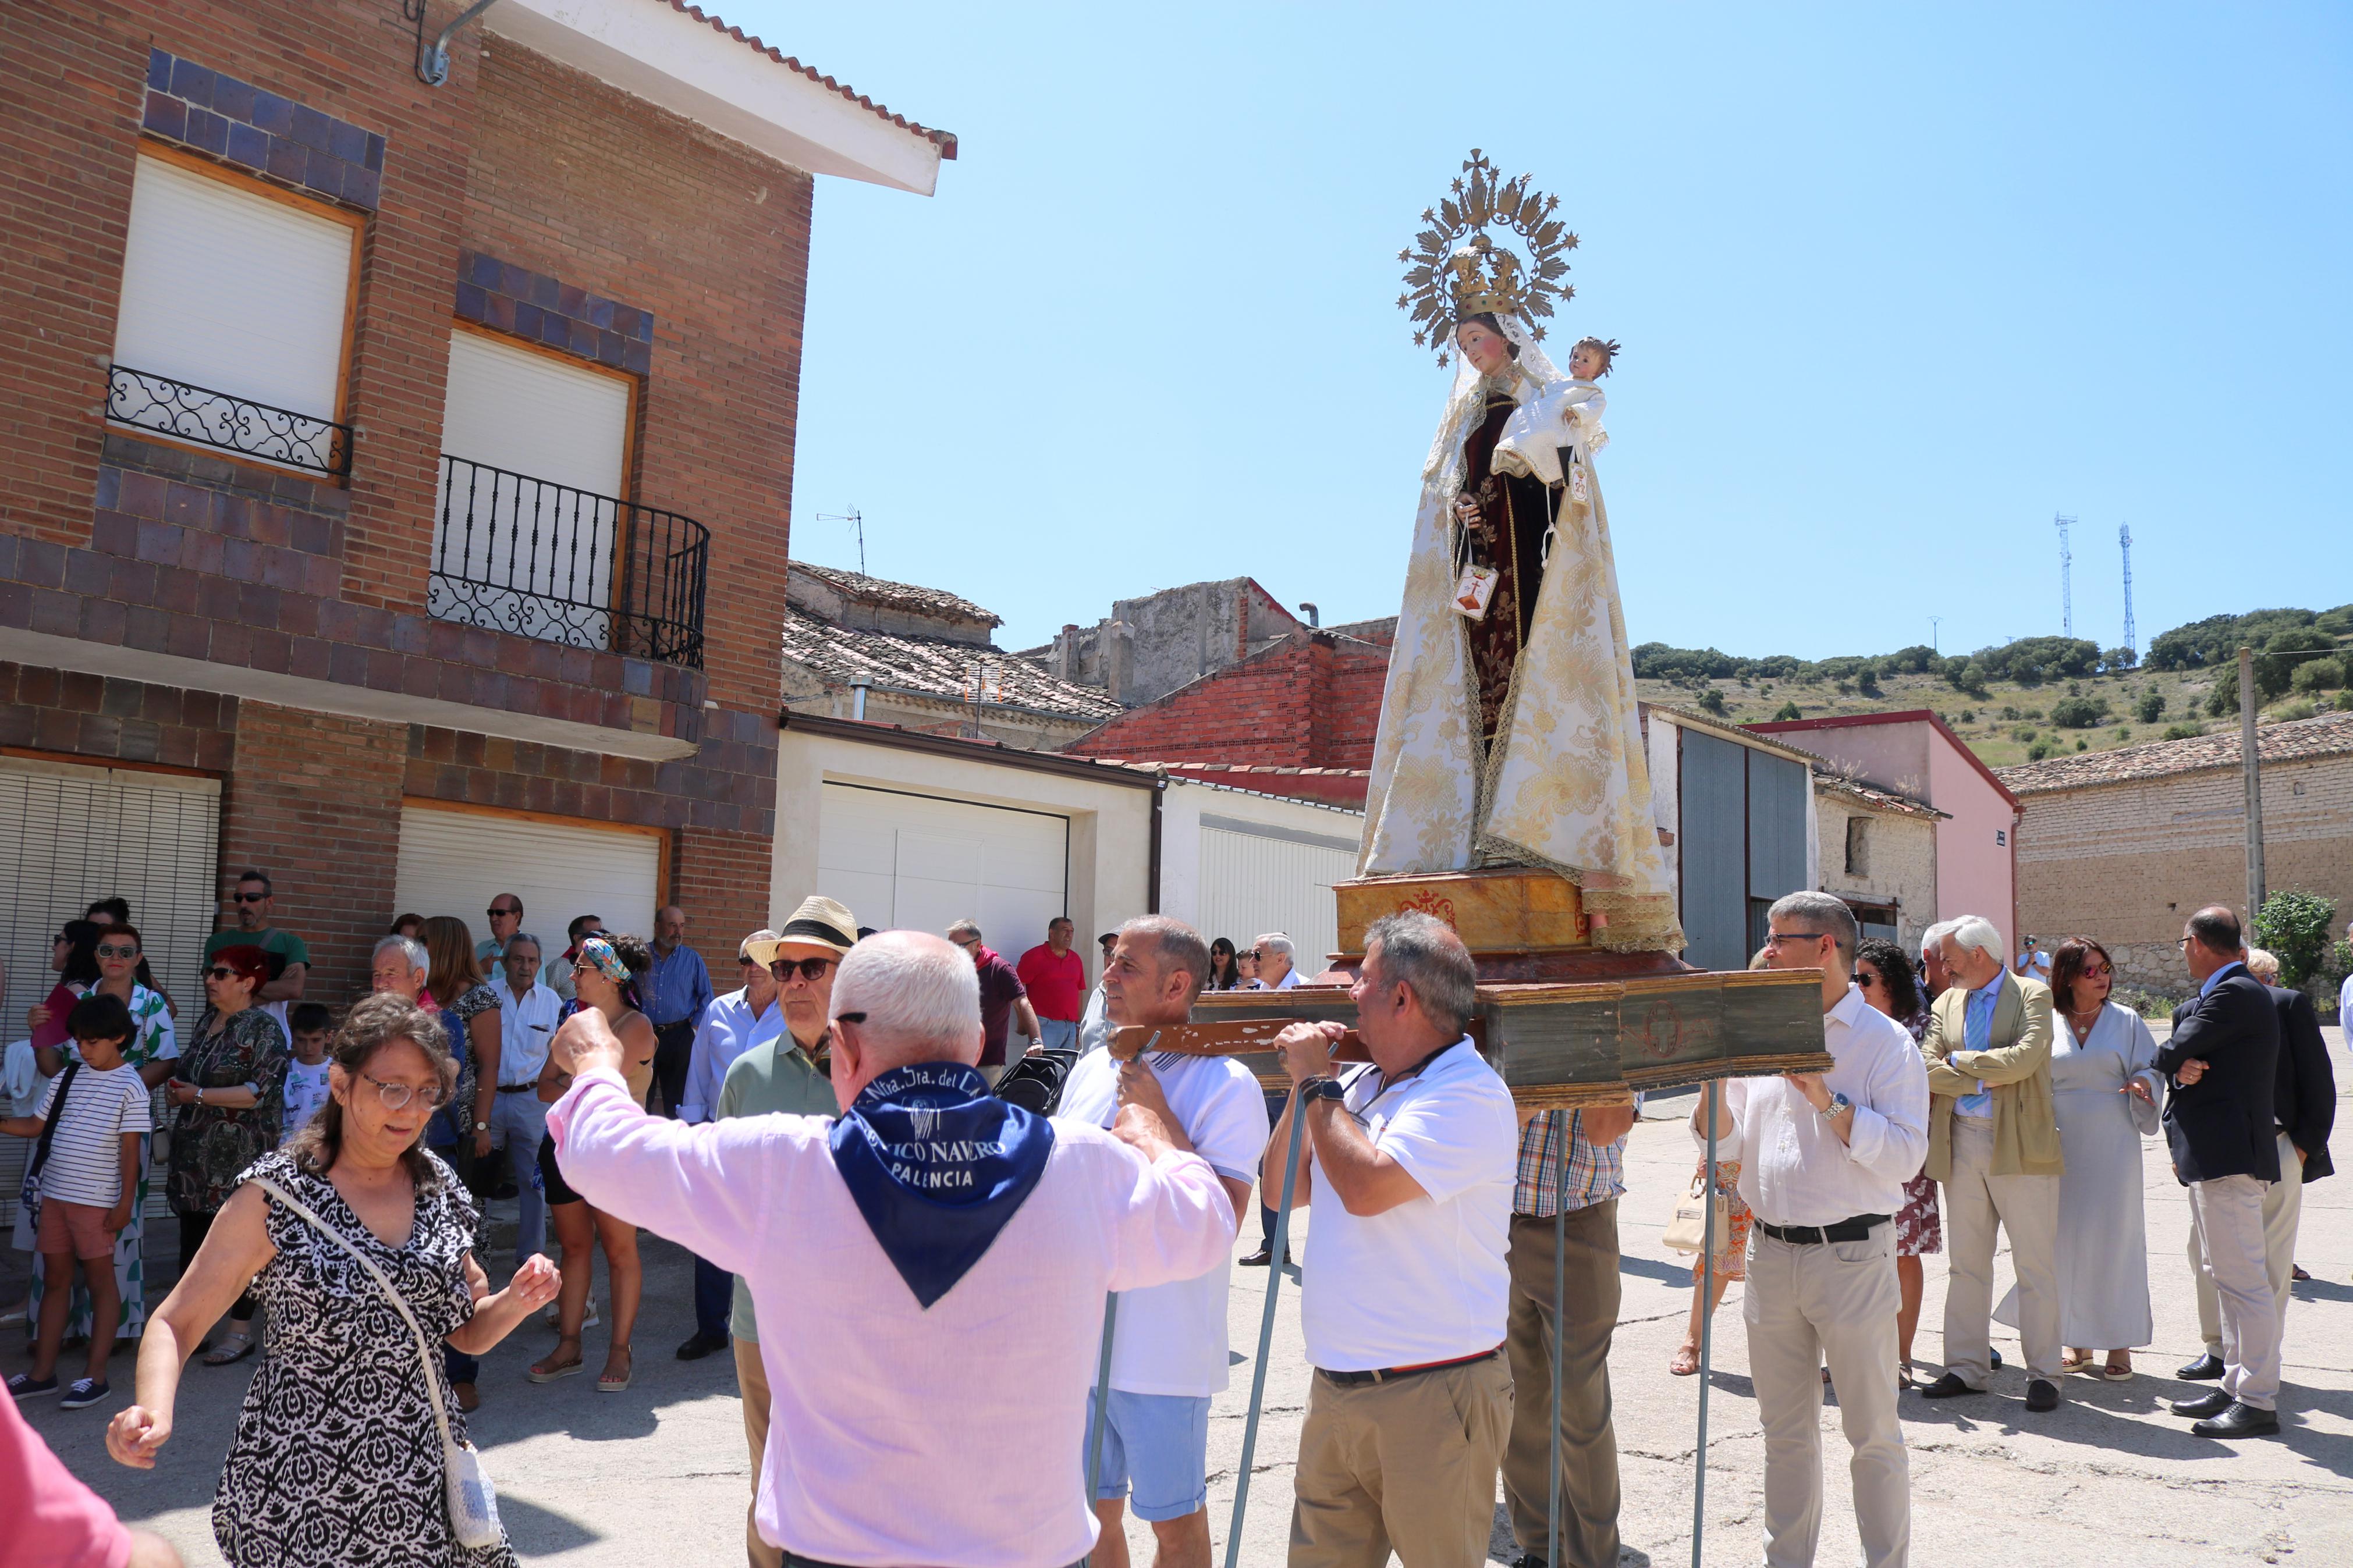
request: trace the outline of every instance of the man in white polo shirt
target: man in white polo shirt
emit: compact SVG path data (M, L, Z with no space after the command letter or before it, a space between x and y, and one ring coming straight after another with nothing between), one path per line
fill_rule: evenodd
M1293 1024L1277 1038L1295 1091L1269 1143L1264 1178L1278 1197L1292 1118L1305 1115L1307 1133L1293 1203L1314 1204L1314 1245L1303 1280L1302 1325L1314 1375L1296 1467L1289 1568L1347 1568L1397 1555L1406 1568L1461 1568L1484 1561L1512 1408L1512 1379L1502 1353L1509 1310L1508 1237L1518 1131L1512 1097L1464 1032L1475 1002L1475 967L1453 931L1426 914L1388 916L1368 927L1363 970L1351 993L1371 1064L1332 1078L1336 1024Z
M1207 1428L1211 1397L1228 1387L1229 1254L1204 1275L1120 1295L1114 1325L1107 1426L1094 1504L1101 1529L1091 1568L1128 1568L1121 1513L1131 1494L1135 1515L1153 1525L1156 1568L1209 1568L1212 1548L1207 1509ZM1233 1205L1237 1223L1250 1204L1254 1170L1270 1131L1261 1092L1250 1070L1233 1058L1154 1052L1124 1063L1098 1048L1080 1059L1065 1089L1059 1116L1108 1129L1124 1105L1140 1104L1157 1115L1173 1147L1196 1152L1209 1164ZM1108 1017L1114 1026L1164 1026L1185 1024L1210 969L1207 945L1192 927L1156 914L1126 921L1103 976ZM1082 1466L1092 1458L1096 1439L1092 1407Z
M1302 977L1295 964L1295 943L1282 932L1267 932L1256 938L1247 954L1257 965L1257 978L1249 984L1255 989L1292 989L1302 984ZM1244 1267L1270 1267L1272 1261L1272 1239L1277 1215L1270 1202L1271 1194L1262 1194L1260 1208L1261 1246L1240 1260ZM1270 1091L1264 1097L1269 1119L1281 1116L1287 1095ZM1286 1267L1293 1261L1287 1249L1282 1263Z

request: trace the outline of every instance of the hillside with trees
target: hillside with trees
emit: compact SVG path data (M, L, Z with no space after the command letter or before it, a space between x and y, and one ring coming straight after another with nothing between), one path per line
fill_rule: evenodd
M2038 636L1947 657L1922 644L1884 654L1809 660L1781 654L1753 658L1647 642L1632 649L1633 670L1642 700L1698 709L1742 723L1926 708L1937 711L1989 765L2005 765L2053 755L2201 733L2239 719L2236 649L2252 646L2261 721L2303 718L2329 706L2353 710L2353 604L2328 610L2274 609L2213 616L2171 629L2152 639L2144 654L2076 638Z

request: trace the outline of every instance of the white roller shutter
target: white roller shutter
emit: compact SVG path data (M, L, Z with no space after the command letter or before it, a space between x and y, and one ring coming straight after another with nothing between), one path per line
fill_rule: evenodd
M846 904L861 924L879 929L912 929L941 933L955 920L968 917L979 924L988 945L1012 960L1044 939L1048 923L1067 912L1069 821L1066 816L828 782L822 788L818 887L791 894L823 893Z
M448 618L475 619L459 609L470 595L495 626L575 646L607 647L615 563L623 542L620 509L629 435L630 384L474 332L459 331L450 335L442 451L472 466L445 467L442 494L437 497L432 613ZM489 589L454 587L451 578Z
M119 895L129 900L153 973L181 1003L180 1029L191 1027L204 999L198 973L203 942L216 924L220 784L216 779L0 757L0 854L5 854L10 874L0 880L0 934L6 968L5 1000L0 1000L0 1039L22 1039L26 1010L45 999L58 979L49 968L50 937L98 899ZM0 1222L12 1221L28 1142L0 1137ZM151 1198L150 1213L165 1212L159 1183Z
M1201 829L1198 909L1203 937L1229 936L1240 948L1261 934L1281 931L1295 942L1295 962L1304 976L1320 973L1336 946L1336 910L1331 885L1355 875L1356 845L1337 834L1328 837L1235 820L1218 826L1219 819L1204 814Z
M526 910L522 929L542 939L543 957L554 958L565 947L565 928L578 914L597 914L608 930L650 937L653 914L659 901L660 839L650 834L585 822L567 823L405 804L396 869L396 903L398 910L426 916L455 915L466 921L479 942L490 936L486 913L491 899L502 891L518 895Z
M352 225L148 154L137 158L113 358L124 365L317 418L342 419L338 400L356 234Z

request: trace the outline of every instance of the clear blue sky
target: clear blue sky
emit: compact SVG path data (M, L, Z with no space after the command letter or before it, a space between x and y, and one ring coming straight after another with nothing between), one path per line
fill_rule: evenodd
M874 574L950 588L1002 614L1004 646L1029 646L1151 589L1248 573L1286 603L1317 600L1328 623L1394 613L1422 458L1447 384L1396 310L1399 250L1473 145L1555 194L1582 238L1562 327L1623 340L1601 466L1631 639L1818 657L1926 642L1938 613L1946 651L2061 629L2054 511L2075 513L2074 627L2106 647L2121 637L2117 524L2132 525L2139 637L2220 611L2353 601L2347 277L2353 234L2353 13L2336 5L1399 7L807 5L718 0L729 20L963 142L931 200L828 179L818 183L792 547L802 559L854 566L849 530L815 516L860 508ZM1482 42L1484 24L1531 16L1539 30Z

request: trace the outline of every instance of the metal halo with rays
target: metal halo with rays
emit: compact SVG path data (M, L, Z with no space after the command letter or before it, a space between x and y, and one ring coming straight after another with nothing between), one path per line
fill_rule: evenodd
M1546 336L1542 321L1555 314L1555 301L1573 298L1567 253L1579 242L1554 215L1559 198L1532 189L1526 173L1504 182L1481 150L1474 148L1441 203L1420 215L1426 227L1397 258L1409 265L1398 305L1414 320L1414 343L1436 348L1440 367L1450 363L1454 323L1479 310L1508 310L1522 317L1536 340ZM1525 259L1498 246L1487 232L1492 227L1515 237L1527 252Z

